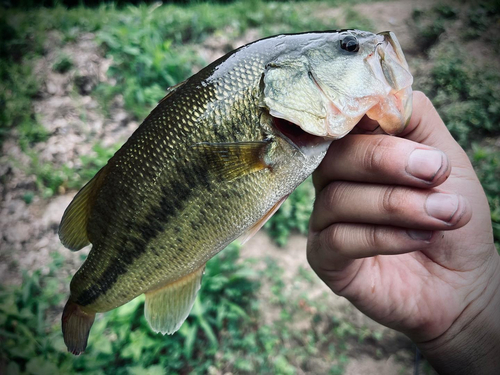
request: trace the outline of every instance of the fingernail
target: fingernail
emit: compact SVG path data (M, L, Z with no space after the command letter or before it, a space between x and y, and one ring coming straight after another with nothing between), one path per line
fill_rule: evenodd
M434 150L430 150L416 149L409 156L407 168L406 167L407 172L417 178L430 182L434 179L437 174L442 167L444 162L444 154L440 151Z
M459 197L454 194L435 193L428 196L425 205L426 210L429 215L440 220L447 222L451 221L451 220L457 211L459 206Z
M415 240L424 241L429 241L431 238L433 234L433 232L432 231L418 230L407 230L409 237Z

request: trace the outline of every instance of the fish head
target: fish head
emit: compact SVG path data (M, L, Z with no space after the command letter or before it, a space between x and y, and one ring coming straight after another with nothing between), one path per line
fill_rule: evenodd
M412 86L413 79L397 38L392 32L382 32L378 34L356 30L344 30L339 32L329 32L300 35L294 43L290 43L289 51L283 53L267 65L263 77L263 105L268 109L271 116L296 125L303 131L311 135L329 140L338 139L348 134L364 115L376 120L384 131L390 134L396 134L402 131L409 121L412 109Z

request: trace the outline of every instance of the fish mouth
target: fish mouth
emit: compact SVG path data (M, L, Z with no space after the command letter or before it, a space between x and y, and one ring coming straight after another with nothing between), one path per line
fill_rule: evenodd
M389 134L397 134L403 131L409 122L412 112L412 88L413 78L396 35L390 31L385 31L377 34L378 42L375 47L374 52L366 59L376 78L389 88L386 98L367 111L366 115L373 120L377 121L382 129Z
M280 117L276 117L271 115L273 126L277 133L277 135L284 139L306 157L326 151L333 140L309 133L303 130L299 125Z

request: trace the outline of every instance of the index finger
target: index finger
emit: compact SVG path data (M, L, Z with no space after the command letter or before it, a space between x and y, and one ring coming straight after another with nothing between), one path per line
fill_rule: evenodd
M415 92L413 97L414 111L408 126L400 136L396 137L380 134L351 134L342 139L332 143L325 158L313 176L316 189L320 190L332 180L343 180L374 183L395 184L423 188L435 187L444 182L451 172L451 168L448 158L444 153L432 146L442 143L446 138L451 136L427 97L422 92ZM375 124L368 119L364 119L364 125L368 128L373 128ZM453 153L455 150L445 150Z
M313 175L314 183L318 191L322 190L330 181L351 181L411 186L421 188L428 188L437 186L444 182L450 173L451 169L447 156L441 151L435 148L404 139L386 135L367 135L357 134L347 136L341 140L333 142L324 159Z

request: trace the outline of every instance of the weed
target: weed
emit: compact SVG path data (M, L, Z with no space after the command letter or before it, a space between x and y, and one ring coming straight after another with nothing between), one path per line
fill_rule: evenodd
M34 193L31 191L26 191L22 196L23 201L27 204L31 204L33 200L34 196Z
M465 15L467 27L462 31L462 36L466 39L474 39L482 37L485 34L490 34L486 31L493 29L500 19L500 6L498 1L491 0L479 2L468 8ZM487 36L490 41L492 36ZM496 37L498 41L498 34Z
M363 16L358 12L353 9L350 5L344 6L345 12L345 24L341 27L348 28L352 28L370 31L375 31L373 24L369 19Z
M66 54L60 54L57 58L52 67L53 70L59 73L65 73L69 71L73 66L73 62L71 58Z
M70 167L67 165L57 166L52 163L41 161L36 153L26 147L23 149L30 158L30 163L29 167L17 166L25 170L26 174L35 176L36 191L45 199L58 193L62 193L69 189L80 189L84 184L92 179L98 171L102 168L118 149L118 145L111 147L104 147L97 143L93 148L93 154L82 156L76 166Z
M178 332L172 336L155 335L148 326L143 314L144 298L138 298L119 308L98 317L92 329L88 348L85 355L76 358L65 352L59 325L54 323L54 317L60 316L60 305L66 293L60 290L61 282L54 276L62 264L61 256L55 256L47 274L36 271L31 274L23 273L23 285L9 289L0 286L0 319L2 326L0 337L4 343L0 348L0 358L8 363L8 373L89 373L96 374L113 373L117 374L140 373L205 373L214 362L218 347L222 345L225 351L230 351L232 360L238 357L239 345L253 345L255 341L246 339L243 322L251 322L257 311L253 306L253 296L258 286L244 265L237 262L239 249L233 245L208 262L203 284L190 316ZM222 342L222 337L235 334L235 343ZM240 363L240 368L246 364Z
M500 174L500 151L498 148L486 147L481 147L476 143L472 145L472 149L469 154L474 166L476 172L486 194L490 206L493 229L494 240L498 251L500 252L500 181L498 177Z
M26 119L16 127L16 129L18 136L18 141L21 148L24 152L28 153L30 148L36 143L45 141L49 138L50 132L42 125L35 120L30 120Z
M37 95L40 83L38 78L32 74L33 62L33 50L40 46L35 42L36 38L30 39L25 38L24 34L16 27L11 24L11 19L7 17L4 13L0 12L0 45L0 144L11 129L21 124L24 125L34 123L35 116L32 106L32 99Z
M497 88L500 77L499 72L490 67L479 66L469 59L460 49L453 45L437 46L432 52L434 63L431 72L431 78L422 89L428 94L454 137L464 149L470 148L472 142L487 136L494 136L500 133L500 93Z
M422 49L426 50L436 43L441 35L445 32L450 20L453 20L457 18L458 12L455 8L447 4L438 4L428 10L414 9L412 15L413 25L418 35L417 41Z
M46 135L41 127L36 124L35 116L32 106L32 100L37 95L39 86L39 80L31 74L31 64L20 64L0 60L0 144L7 134L14 128L21 126L20 132L25 135L28 142L45 139Z
M91 180L100 169L106 165L108 161L116 152L120 147L119 143L109 147L105 147L98 143L92 149L93 153L89 155L83 155L80 157L80 161L75 167L71 169L66 166L63 169L71 171L71 178L67 179L66 187L70 189L79 189L87 182Z
M48 275L43 275L40 270L29 274L23 271L23 285L10 290L0 287L0 320L2 324L0 335L3 343L0 349L0 357L3 362L7 360L7 373L15 374L25 371L31 374L52 373L57 373L59 369L68 368L58 366L64 355L54 347L54 342L60 334L46 323L54 312L54 307L61 303L62 295L59 290L60 281L54 277L55 269L60 262L60 257L54 256Z
M68 181L68 177L71 173L70 169L66 167L64 168L57 168L51 163L41 162L37 154L31 151L25 151L30 157L30 165L25 168L26 174L35 176L36 189L43 199L46 199L59 192L61 187Z
M328 27L310 15L306 15L294 4L269 4L258 1L249 2L236 2L223 6L216 4L194 4L181 8L177 6L160 6L156 4L148 6L129 7L118 16L113 15L108 23L97 34L98 40L106 46L107 54L113 57L114 63L108 72L117 82L113 85L101 85L99 91L106 102L119 93L123 95L126 107L139 119L143 119L164 95L167 88L180 82L193 73L193 67L204 65L194 46L188 43L199 43L210 33L215 33L224 29L224 33L235 37L241 35L246 28L267 25L275 25L268 29L264 28L264 34L282 32L304 31L313 24L321 29Z

